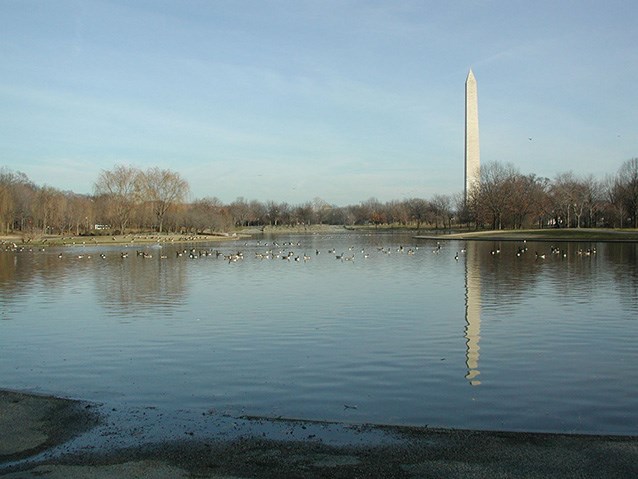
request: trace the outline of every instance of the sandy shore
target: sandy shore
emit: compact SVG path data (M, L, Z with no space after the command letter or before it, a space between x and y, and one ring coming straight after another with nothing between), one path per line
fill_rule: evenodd
M597 436L492 432L353 425L279 419L220 417L213 414L183 415L176 418L162 412L150 410L115 412L100 405L16 392L0 391L0 478L250 478L254 477L343 478L368 477L406 478L436 477L441 478L513 477L528 478L621 478L638 477L638 437Z

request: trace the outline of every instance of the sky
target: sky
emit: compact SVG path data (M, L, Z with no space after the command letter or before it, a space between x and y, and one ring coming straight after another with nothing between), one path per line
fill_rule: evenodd
M227 203L240 199L301 204L318 198L340 207L376 198L381 202L463 192L464 92L466 75L471 67L478 85L481 162L511 163L523 173L552 178L564 172L599 178L616 173L623 162L638 155L638 2L623 0L563 1L295 0L0 0L0 167L24 173L37 185L90 194L100 173L120 164L144 169L156 166L177 172L190 184L190 199L216 197Z

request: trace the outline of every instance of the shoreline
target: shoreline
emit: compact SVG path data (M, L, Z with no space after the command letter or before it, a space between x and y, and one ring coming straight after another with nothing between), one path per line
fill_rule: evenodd
M437 235L416 235L412 238L438 241L445 240L497 241L508 241L519 242L523 241L546 242L599 242L622 243L638 243L638 231L632 230L583 229L545 229L523 230L506 230L472 231L456 233L448 233Z
M14 478L47 477L177 477L219 478L264 477L334 478L361 477L562 477L638 477L638 436L612 436L463 430L416 427L344 424L315 421L253 417L229 417L206 413L182 411L174 414L147 408L121 411L99 404L14 391L0 390L0 477Z
M356 227L340 225L313 225L308 226L245 227L234 232L207 234L174 234L140 233L120 235L72 236L50 235L35 235L30 238L19 235L8 235L0 236L0 250L10 248L82 246L95 245L126 245L173 244L247 240L255 235L318 234L337 234L358 233L370 235L400 233L411 234L414 239L439 241L456 240L487 241L527 241L550 242L593 242L638 243L638 229L625 229L621 230L597 228L545 229L466 231L450 233L443 230L416 230L405 228L384 228ZM425 231L422 235L419 231Z
M154 234L147 234L108 235L100 236L75 236L45 235L35 236L29 239L18 235L10 235L0 236L0 249L11 248L15 249L35 247L99 246L104 245L128 245L170 244L193 243L223 241L234 241L248 238L250 235L238 233L200 235Z

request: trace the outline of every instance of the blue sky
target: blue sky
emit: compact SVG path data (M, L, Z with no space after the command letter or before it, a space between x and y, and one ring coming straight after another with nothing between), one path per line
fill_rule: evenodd
M228 203L239 197L300 203L318 198L337 205L355 204L372 197L383 201L461 192L463 188L464 81L471 67L478 82L481 161L511 162L523 172L550 177L565 171L601 178L616 171L625 160L638 156L638 3L627 1L331 1L282 0L278 1L54 0L0 0L0 165L25 173L37 184L89 194L101 170L120 164L173 169L190 183L192 199L213 195Z

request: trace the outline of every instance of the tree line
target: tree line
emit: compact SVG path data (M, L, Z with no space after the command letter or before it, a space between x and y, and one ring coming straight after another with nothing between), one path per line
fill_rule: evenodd
M214 196L188 201L189 183L176 172L155 167L144 170L122 164L101 172L95 182L92 194L82 194L36 185L23 173L0 167L0 234L19 233L24 235L51 234L73 235L112 234L145 231L191 233L227 232L235 228L289 225L293 226L322 224L341 225L392 225L416 228L450 229L454 226L481 229L513 229L533 227L589 227L638 228L638 157L624 162L616 173L599 180L590 176L580 177L571 172L562 173L551 179L521 173L514 165L495 162L483 164L480 169L480 180L468 194L436 195L429 199L415 198L382 202L373 197L354 205L342 206L332 205L320 198L294 205L285 202L248 200L240 197L227 205Z
M531 174L522 174L513 165L494 162L481 166L478 184L470 191L464 208L458 210L463 221L472 223L479 228L498 229L514 229L528 227L585 227L638 228L638 157L624 162L616 173L598 181L592 175L580 177L571 172L560 173L552 180Z

